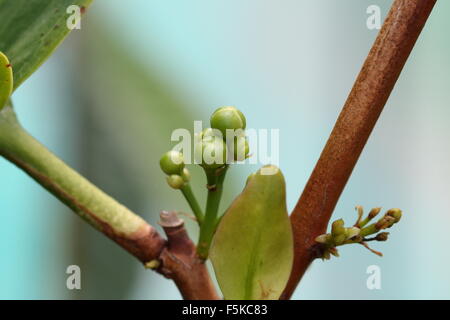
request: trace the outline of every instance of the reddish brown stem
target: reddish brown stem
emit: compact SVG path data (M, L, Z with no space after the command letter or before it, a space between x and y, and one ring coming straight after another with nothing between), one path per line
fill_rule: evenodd
M173 279L185 300L215 300L219 299L204 262L197 256L196 247L189 237L185 229L183 220L179 219L175 212L162 212L160 225L163 227L168 239L168 244L161 254L159 258L162 264L157 270L167 277Z
M387 100L415 43L431 12L436 0L395 0L384 23L351 91L325 147L291 216L291 221L293 226L295 255L293 268L290 279L281 299L290 298L306 269L315 258L314 239L319 235L325 233L330 217L341 194Z

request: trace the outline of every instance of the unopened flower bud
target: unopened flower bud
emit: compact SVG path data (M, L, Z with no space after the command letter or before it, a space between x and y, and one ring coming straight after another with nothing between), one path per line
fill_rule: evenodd
M0 110L5 106L13 90L13 76L12 67L7 57L0 51Z
M233 152L234 154L234 161L243 161L248 157L249 151L249 145L247 139L244 137L236 137L234 140Z
M399 222L402 216L402 210L398 209L399 208L395 208L387 211L386 215L387 215L394 218L395 219L395 223Z
M227 161L227 147L225 142L220 138L216 136L204 136L201 141L202 156L200 165L206 169L216 169L221 167L225 165Z
M344 226L344 220L342 219L341 219L334 221L332 224L332 232L331 232L334 238L335 237L341 235L345 235L346 231L346 229Z
M191 175L188 169L186 167L182 169L181 177L183 178L184 182L189 182L191 178Z
M181 176L177 175L171 175L167 177L167 182L171 188L172 187L174 189L181 189L185 183L185 182Z
M374 208L369 212L368 217L369 219L373 219L376 215L378 215L381 210L381 207L378 207Z
M227 129L231 130L244 129L246 128L246 121L245 117L241 111L234 107L230 106L225 106L227 107L222 107L216 110L212 115L210 121L211 127L220 130L222 133L223 137L226 137L226 131Z
M163 172L164 172L168 175L181 174L182 171L185 165L182 153L172 150L164 154L163 155L160 160L160 166Z
M378 241L387 241L388 239L388 237L389 233L387 232L382 232L378 234L377 234L375 238Z

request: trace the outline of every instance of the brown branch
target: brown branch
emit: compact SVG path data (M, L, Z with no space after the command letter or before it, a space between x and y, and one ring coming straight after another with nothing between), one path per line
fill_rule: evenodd
M319 235L325 233L330 217L341 194L387 100L416 41L434 5L437 0L395 0L388 15L351 91L325 147L291 216L294 235L295 258L291 277L281 299L289 299L310 263L316 258L314 252L314 239Z
M175 212L168 212L162 211L160 224L163 228L168 238L168 244L161 254L159 258L162 264L158 267L158 271L167 277L173 279L180 291L184 299L193 300L215 300L220 299L211 280L205 263L197 256L196 247L189 237L184 227L184 221L178 218Z

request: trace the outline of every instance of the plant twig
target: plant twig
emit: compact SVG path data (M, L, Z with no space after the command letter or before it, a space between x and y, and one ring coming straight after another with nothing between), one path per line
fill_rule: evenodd
M437 0L395 0L380 32L359 74L325 147L291 216L294 235L294 243L295 255L293 268L289 282L281 298L286 299L290 298L306 269L316 257L314 247L314 239L319 235L325 233L330 217L341 194L387 100L416 41L434 5Z
M0 111L0 154L23 170L41 185L54 195L95 228L113 240L143 263L146 267L154 269L167 277L174 279L183 297L187 299L217 299L218 297L212 284L205 266L195 254L195 247L189 239L181 223L176 227L163 226L168 237L167 241L148 223L99 189L67 165L26 132L20 125L11 106L8 105Z
M184 299L191 300L215 300L219 299L214 286L209 276L206 265L203 260L199 258L196 252L196 247L189 237L185 229L183 220L179 219L175 212L168 212L162 211L160 225L163 227L168 239L168 245L162 252L160 256L161 265L157 270L167 277L173 279L177 285Z

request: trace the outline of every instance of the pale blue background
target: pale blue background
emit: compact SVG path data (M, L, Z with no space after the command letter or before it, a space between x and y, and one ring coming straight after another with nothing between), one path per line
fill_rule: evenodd
M193 118L206 120L213 109L221 105L235 105L245 113L251 128L280 128L280 165L287 179L288 207L292 209L315 163L377 32L366 28L366 8L371 4L379 4L384 18L392 1L379 1L221 0L210 1L140 0L97 0L89 11L80 31L75 31L53 57L15 93L14 100L18 114L24 126L64 160L83 172L84 165L81 160L84 124L77 110L84 100L77 100L78 86L74 86L71 77L74 73L83 79L82 54L78 49L85 34L92 32L91 25L100 24L128 49L125 51L151 70L158 70L161 80L176 89L173 94L184 98ZM340 258L325 262L316 261L306 274L294 297L301 299L450 299L449 249L450 165L449 125L450 42L448 36L450 2L439 0L417 44L340 200L333 217L343 217L349 224L355 219L354 206L359 203L367 208L377 206L402 208L405 213L404 220L392 230L390 241L373 245L385 255L381 259L359 246L342 248ZM94 289L84 282L82 292L75 294L65 288L65 268L71 264L80 264L84 276L90 273L88 263L77 258L91 244L80 240L90 227L86 226L33 181L5 160L0 162L0 299L67 298L179 298L176 288L168 281L143 269L130 257L102 241L127 262L133 275L129 277L124 273L113 273ZM166 187L162 175L154 174L157 179L148 182L150 199L141 196L140 209L154 222L158 210L165 208L173 209L173 198L180 196ZM381 266L382 290L366 289L366 268L373 264ZM252 167L237 170L228 177L240 187ZM98 279L115 260L106 258L91 279ZM129 284L120 292L113 292L107 283L121 280ZM147 150L149 167L158 161L160 153ZM169 136L160 136L164 143L170 145ZM139 159L140 154L132 154L127 160ZM101 187L109 189L106 179ZM232 189L230 197L240 190ZM149 136L142 139L157 139Z

